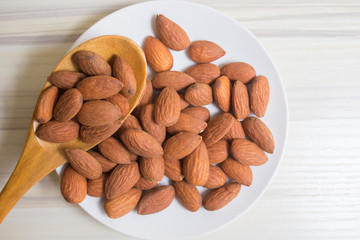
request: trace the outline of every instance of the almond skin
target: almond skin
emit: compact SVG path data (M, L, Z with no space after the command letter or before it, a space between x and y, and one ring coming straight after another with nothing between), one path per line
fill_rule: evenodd
M183 160L183 173L186 180L190 183L194 185L202 186L207 182L209 175L209 168L210 164L207 149L204 142L202 141L198 147L189 155Z
M243 125L246 136L247 136L262 149L267 152L269 153L273 153L274 151L275 146L274 139L271 132L264 122L261 120L255 117L249 117L243 121Z
M207 127L202 134L203 138L204 141L207 147L209 147L217 142L224 137L224 136L229 130L232 126L234 122L234 117L229 113L223 113L218 116L209 122Z
M220 163L228 158L229 149L229 145L227 141L222 139L223 140L220 140L216 143L207 148L209 157L209 160L211 164L216 164Z
M159 37L162 42L167 47L174 50L178 51L186 49L190 44L190 40L188 36L184 30L177 24L166 17L160 14L158 14L156 20L156 29Z
M268 80L265 76L259 75L261 76L256 76L252 81L250 85L249 93L250 103L251 110L253 111L255 115L259 117L263 117L265 114L268 105L270 94L270 89Z
M176 90L177 91L181 90L196 82L194 78L187 74L182 72L176 71L165 71L156 74L152 81L153 87L160 90L164 88L165 87L170 87Z
M225 76L222 76L217 79L213 85L213 93L214 99L217 104L221 110L225 112L229 112L230 108L231 94L231 88L232 88L230 80Z
M202 120L185 113L181 113L179 118L177 122L173 125L169 127L167 127L167 132L171 133L169 134L174 134L180 132L192 132L196 134L198 134L201 132L206 128L207 124L206 122Z
M142 94L139 101L137 106L134 110L132 114L136 116L138 116L138 114L141 110L142 106L149 104L151 104L153 101L153 88L151 80L147 79L146 82L143 93Z
M145 55L148 62L154 70L155 72L159 72L166 71L171 69L173 65L173 57L171 53L168 49L159 39L155 38L156 37L149 36L145 41Z
M82 73L73 71L59 71L57 72L53 72L47 79L48 83L49 82L53 85L61 89L69 89L75 87L77 83L81 80L86 77L86 75Z
M139 166L141 174L144 178L150 179L154 181L161 181L164 175L165 167L164 163L164 159L161 157L147 157L149 158L142 157L139 162Z
M238 183L246 186L250 186L252 182L253 178L252 170L251 170L250 166L246 165L244 165L233 159L232 158L228 158L228 159L223 162L222 161L221 167L224 172L231 178Z
M185 181L177 181L179 182L174 182L174 185L176 196L180 203L187 209L192 212L195 212L199 210L202 204L202 199L200 193L197 188L193 185Z
M99 75L101 76L94 76L86 78L82 80L78 83L77 88L81 93L83 97L84 100L90 100L107 98L112 96L119 92L123 87L123 83L117 79L110 76L103 76Z
M238 81L236 81L233 86L232 91L232 106L234 115L237 120L242 120L246 118L250 113L249 98L247 88L242 82Z
M61 143L68 142L72 140L77 139L79 135L79 125L77 122L73 121L63 122L54 121L50 121L40 126L39 126L36 131L36 136L41 139L50 142L57 143Z
M121 136L122 132L126 130L127 129L143 130L138 119L134 116L133 115L129 115L129 116L123 123L119 130L119 136Z
M114 219L119 218L125 215L134 209L137 205L140 199L143 191L137 188L132 188L127 192L116 198L108 200L106 200L104 207L105 211L110 218Z
M105 186L105 194L107 199L112 199L118 197L127 192L136 184L140 177L139 167L138 166L137 162L132 162L131 164L123 165L119 165L112 171L107 180Z
M143 190L149 190L153 188L159 184L159 181L154 181L150 179L147 179L143 177L140 177L140 178L136 184L135 183L135 187L140 189Z
M187 103L184 96L184 93L178 93L178 94L180 98L180 102L181 110L182 110L188 107L189 105L188 101Z
M175 124L179 118L181 109L180 100L180 98L176 91L173 88L167 87L161 91L160 95L159 95L154 107L154 116L155 122L159 124L160 125L166 126L170 126Z
M102 174L99 178L91 180L88 181L87 188L87 193L89 196L96 197L105 197L105 184L107 180L108 176L107 174Z
M226 134L223 139L227 140L231 140L239 138L245 139L245 135L241 122L237 120L234 117L234 122L232 126Z
M209 85L202 83L195 83L188 87L188 88L185 93L185 100L192 105L197 106L207 105L213 102L212 91L211 87Z
M149 134L144 131L140 130L130 129L126 129L120 136L123 143L127 148L128 150L137 155L145 157L149 157L162 156L164 152L162 147L158 141L153 137Z
M89 150L86 152L88 153L99 162L102 168L102 172L105 173L109 172L110 171L114 168L115 168L117 164L109 160L105 157L99 153L95 151Z
M102 168L99 162L89 154L86 152L80 149L75 149L67 148L69 149L65 149L65 154L71 166L79 173L88 179L96 179L100 177L102 173Z
M118 164L129 164L131 163L131 159L129 151L126 149L120 141L113 137L109 137L98 145L98 148L102 155L103 155L108 159Z
M203 187L210 189L214 189L222 187L225 184L227 177L223 170L215 165L210 165L209 173L209 177L207 181Z
M181 181L184 177L182 174L182 165L181 161L177 159L173 159L169 160L170 159L164 159L165 167L165 175L170 179L173 181Z
M124 116L128 114L130 109L130 108L129 104L127 100L124 96L119 93L116 94L104 100L108 101L118 107L121 112L121 115Z
M163 157L166 159L181 159L188 155L192 152L200 145L202 137L193 133L189 132L181 132L177 134L166 140L164 144L163 143L164 153Z
M219 77L220 75L220 70L218 66L214 64L208 63L204 63L206 64L199 64L192 66L185 70L185 73L194 78L197 82L201 83L210 84L215 81L215 79Z
M111 68L109 64L99 55L93 52L89 51L79 51L73 55L73 59L75 63L83 73L84 73L91 76L94 75L104 75L111 76Z
M88 143L98 143L106 139L111 136L118 130L122 123L121 119L107 125L96 127L91 127L83 125L81 126L80 131L80 138L83 142Z
M116 54L114 58L113 69L113 76L118 79L122 82L123 86L121 93L127 98L134 96L136 92L137 87L136 80L133 70L129 63L124 59L117 55Z
M143 107L139 115L140 120L144 130L154 137L154 138L158 140L161 145L165 139L166 135L166 127L158 124L155 122L154 115L154 104L150 104L143 106Z
M225 55L226 52L219 46L216 43L208 41L203 40L199 41L193 41L189 49L189 53L190 57L194 62L201 63L208 63L216 60L220 58Z
M182 110L181 113L185 113L193 116L197 118L206 122L210 119L210 114L209 110L205 107L199 106L190 106L192 107L188 107Z
M68 121L75 117L78 112L79 112L81 108L83 103L83 99L81 94L77 89L73 88L68 90L62 95L61 95L55 106L53 116L54 120L59 121Z
M43 92L41 94L38 100L36 108L34 115L35 119L41 124L45 123L51 120L53 114L53 110L56 102L58 98L58 88L54 86L47 89Z
M251 165L256 166L261 165L267 162L268 159L265 153L254 143L244 139L236 139L232 141L232 142L230 150L232 155L236 160L245 165Z
M152 189L141 198L138 205L138 214L142 215L146 215L156 213L161 211L165 209L170 205L173 200L175 196L175 191L173 186L159 186Z
M203 204L204 208L210 211L214 211L220 209L224 207L229 203L239 194L241 187L241 185L237 183L229 183L231 184L227 184L220 188L209 193L203 200Z
M235 81L239 81L243 83L248 83L251 79L255 77L256 75L255 69L250 65L244 62L233 62L225 65L220 69L221 71L221 75L223 75L227 76L230 80Z
M81 124L92 127L95 127L107 125L112 123L121 118L121 112L116 106L109 102L101 100L92 100L94 101L89 101L83 104L82 108L81 109L77 115L77 119Z
M77 172L69 165L67 165L63 173L61 180L61 192L63 196L66 201L72 204L76 204L81 202L85 199L87 192L87 183L86 178Z

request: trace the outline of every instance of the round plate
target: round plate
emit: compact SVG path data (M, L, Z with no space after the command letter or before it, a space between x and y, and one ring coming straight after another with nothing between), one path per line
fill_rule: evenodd
M218 66L235 61L243 61L249 63L256 69L257 75L265 75L270 81L270 99L266 114L262 119L272 131L275 141L275 154L268 154L269 161L262 166L252 167L254 179L250 187L243 186L238 196L234 200L221 210L211 212L202 208L196 213L189 212L175 199L169 207L160 213L144 216L138 215L135 210L125 216L118 219L112 219L108 218L103 208L104 200L87 196L80 206L93 217L105 225L115 230L134 237L146 239L185 239L198 237L215 231L234 221L255 203L265 191L276 171L283 154L287 135L288 123L288 113L285 92L280 76L267 52L250 32L233 19L216 10L198 4L180 1L152 1L133 5L117 11L100 20L90 28L73 44L72 48L92 38L103 35L120 35L128 37L142 46L146 37L150 35L155 36L155 19L157 14L163 14L181 26L187 33L192 41L199 40L207 40L215 42L226 51L226 55L215 62ZM185 51L171 51L174 57L174 65L172 70L182 71L194 64L188 57ZM211 104L209 108L213 114L219 110ZM58 168L56 173L60 174L62 168Z

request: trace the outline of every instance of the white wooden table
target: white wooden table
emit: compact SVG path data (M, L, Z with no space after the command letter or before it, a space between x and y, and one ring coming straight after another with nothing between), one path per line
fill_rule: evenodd
M252 209L231 225L202 239L360 239L360 2L356 0L324 0L320 1L302 0L241 0L210 1L196 0L198 2L217 9L235 18L255 34L272 56L283 78L289 102L290 116L290 128L287 149L278 174L268 190ZM0 0L0 189L4 186L14 167L21 152L36 98L48 74L80 34L102 17L135 1L62 0L58 1L32 0L18 0L14 1ZM59 179L54 172L33 187L17 205L0 226L0 239L134 239L107 228L93 219L77 206L72 206L63 200L59 190Z

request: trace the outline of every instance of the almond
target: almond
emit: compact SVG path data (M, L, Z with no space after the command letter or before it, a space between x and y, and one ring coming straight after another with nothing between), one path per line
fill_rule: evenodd
M225 140L231 140L239 138L245 139L245 135L241 122L237 120L234 117L234 122L232 126L229 130L224 137Z
M207 147L209 147L217 142L224 137L224 136L229 130L232 126L234 122L234 117L229 113L223 113L218 116L209 122L208 125L202 134L203 138L204 141Z
M105 184L107 180L108 176L107 174L102 174L99 178L91 180L88 181L87 188L87 193L89 196L96 197L105 197Z
M181 90L196 82L194 78L187 74L182 72L176 71L165 71L156 74L152 81L153 87L160 90L164 88L165 87L170 87L176 90L177 91Z
M146 215L156 213L161 211L165 209L170 205L173 200L175 196L175 191L173 186L159 186L152 189L141 198L138 205L138 214L142 215Z
M197 212L200 208L202 203L202 199L200 193L197 188L193 185L185 181L177 181L179 182L174 182L174 185L176 196L180 203L187 209L192 212Z
M116 54L114 58L113 69L113 76L118 79L122 82L123 86L121 93L127 98L134 96L136 92L137 87L136 80L133 70L129 63L124 59L117 55Z
M163 155L163 151L162 147L158 141L153 137L149 134L144 131L141 130L127 129L120 136L123 143L126 146L128 150L137 155L145 157L152 157L161 156Z
M73 59L75 63L79 68L82 72L88 75L104 75L111 76L111 68L109 64L99 55L93 52L89 51L79 51L73 55Z
M156 20L156 29L159 37L166 47L178 51L186 49L190 44L190 40L188 36L184 30L177 24L164 16L160 14L158 14Z
M43 92L41 94L38 100L34 115L35 119L41 124L45 123L51 120L53 114L53 110L56 102L58 98L58 88L54 86L47 89Z
M265 114L269 100L270 92L269 84L268 79L264 76L261 75L256 77L252 80L249 91L250 105L252 111L253 111L255 115L259 117L263 117Z
M47 79L48 82L57 87L63 89L69 89L75 87L77 83L81 80L86 77L86 75L82 73L73 71L59 71L57 72L53 72Z
M61 143L68 142L72 140L77 139L79 135L79 125L77 122L73 121L63 122L53 121L49 121L44 124L39 126L36 131L36 136L41 139L50 142L57 143Z
M86 178L77 172L69 165L67 165L63 173L61 180L61 192L65 200L70 203L75 204L82 202L85 198L87 193L87 183Z
M209 172L209 177L207 181L203 187L210 189L214 189L222 187L225 183L227 178L226 174L220 168L215 165L210 165Z
M114 219L119 218L125 215L134 209L137 205L140 199L142 194L141 190L136 188L132 188L127 192L120 196L109 200L106 200L104 207L105 211L109 217Z
M134 110L132 114L137 116L138 114L141 110L142 106L149 104L151 104L153 101L153 88L151 80L147 79L146 82L144 89L137 106Z
M247 88L242 82L238 81L236 81L232 89L232 106L234 115L237 120L242 120L249 116L250 112L249 99L248 95Z
M195 83L188 87L188 88L185 93L185 100L192 105L197 106L207 105L213 102L212 91L211 87L209 85L202 83Z
M225 55L225 51L219 46L215 43L210 41L201 40L203 41L196 41L192 42L191 47L190 45L189 52L190 58L194 61L198 63L208 63L216 60L220 58Z
M218 66L214 64L208 63L204 63L206 64L200 64L194 65L185 70L185 73L194 78L197 82L201 83L210 84L215 81L215 79L219 77L220 75L220 70Z
M193 107L188 107L182 110L181 113L185 113L193 116L206 122L210 119L210 114L209 110L205 107L199 106L191 106Z
M179 118L181 109L180 102L180 98L176 91L173 88L167 87L161 91L160 95L159 95L154 107L154 116L155 122L159 124L160 125L166 126L170 126L175 124Z
M148 62L154 70L155 72L159 72L166 71L171 69L173 65L173 57L171 53L165 45L158 39L154 37L150 36L146 38L145 45L145 55Z
M67 148L69 149L65 149L65 154L71 166L79 173L88 179L96 179L100 177L102 173L102 168L99 162L89 154L86 152L80 149L75 149Z
M225 76L222 76L217 79L213 85L213 91L214 99L217 104L221 110L225 112L229 112L230 108L231 94L231 89L232 87L229 79Z
M93 77L89 77L82 80L78 83L77 88L81 93L83 97L84 100L90 100L107 98L112 96L119 92L123 87L123 83L117 79L110 76L91 76Z
M129 164L131 163L131 159L129 151L125 148L121 142L113 137L109 137L103 141L98 145L98 148L102 155L103 155L107 158L115 163L120 164Z
M243 121L243 125L246 136L247 136L262 149L267 152L269 153L273 153L274 151L275 146L274 139L271 132L264 122L261 120L255 117L249 117Z
M119 93L116 94L104 100L108 101L118 107L121 112L121 115L124 116L128 114L130 109L129 103L128 102L126 98Z
M221 167L224 172L231 178L238 183L246 186L250 186L252 182L253 178L252 170L251 169L248 165L244 165L235 160L231 158L226 159L223 163L222 161Z
M139 166L141 174L144 178L150 179L156 181L161 181L164 175L165 167L164 163L164 159L161 157L147 157L149 158L142 157L139 162Z
M189 155L184 159L183 164L183 173L186 180L190 183L194 185L202 186L207 182L209 175L209 168L210 164L207 149L204 142L202 141L198 147Z
M80 131L80 137L83 142L88 143L97 143L102 141L106 139L111 136L118 130L122 123L122 120L118 120L114 122L107 125L96 127L91 127L83 125L81 126Z
M112 171L107 180L105 186L105 190L106 198L108 199L112 199L122 195L129 191L132 187L136 184L140 177L140 174L137 162L132 162L131 164L123 165L119 165Z
M140 189L143 190L149 190L153 188L159 184L159 182L158 181L154 181L150 179L147 179L143 177L140 177L140 178L136 184L135 183L135 187Z
M99 153L95 151L89 150L86 152L88 153L99 162L102 168L102 172L106 173L110 171L114 168L115 168L117 164L109 160L105 157Z
M164 151L164 155L163 155L165 159L180 159L188 155L192 152L198 147L201 142L202 137L193 133L189 132L181 132L177 134L166 140L164 144L163 145Z
M220 209L224 207L229 203L239 194L241 187L241 185L237 183L229 183L231 184L227 184L220 188L211 192L204 198L203 203L204 208L210 211L214 211Z
M234 62L224 65L221 69L221 75L225 75L226 76L231 80L235 81L239 81L243 83L248 83L251 79L255 77L256 75L255 69L250 65L244 62Z
M77 119L81 124L92 127L95 127L107 125L112 123L121 118L121 113L120 111L116 106L109 102L101 100L92 100L94 101L89 101L83 104L82 108L81 109L77 115Z
M196 134L200 133L201 132L206 128L207 124L206 122L202 120L185 113L181 113L179 118L177 122L173 125L169 127L167 127L167 132L171 133L169 134L174 134L180 132L192 132Z
M182 174L182 170L181 161L177 159L164 159L165 167L165 175L170 179L173 181L181 181L184 177Z
M227 141L222 139L223 140L220 140L216 143L207 148L209 157L209 160L211 164L216 164L220 163L228 158L229 149L229 145Z
M134 116L133 115L129 115L129 116L124 122L121 126L119 130L119 136L121 136L122 132L126 130L127 129L143 130L138 119Z
M256 144L244 139L236 139L232 141L232 142L230 150L232 155L236 160L245 165L251 165L256 166L264 164L268 159L265 153Z
M180 98L180 102L181 110L182 110L188 107L189 105L189 103L185 101L184 93L178 93L178 94Z
M139 115L140 120L145 131L147 132L160 142L161 145L165 139L166 135L166 127L161 125L157 124L154 119L154 104L150 104L143 106L143 107Z
M79 112L81 108L83 103L83 99L81 94L77 89L73 88L68 90L62 95L61 95L58 101L55 106L53 116L54 120L59 121L66 121L70 120L75 117L78 112Z

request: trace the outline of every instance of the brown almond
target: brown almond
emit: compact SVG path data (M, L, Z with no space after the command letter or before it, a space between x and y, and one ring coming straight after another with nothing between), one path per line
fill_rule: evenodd
M143 177L140 177L140 178L136 184L135 183L135 187L140 189L143 190L149 190L153 188L159 184L159 181L154 181L150 179L147 179Z
M61 89L69 89L75 87L79 81L86 77L86 75L82 73L73 71L60 71L56 72L53 72L47 79L47 81L51 83L53 85Z
M75 117L78 112L79 112L81 108L83 103L83 99L81 94L77 89L73 88L68 90L62 95L61 95L55 106L53 116L54 120L59 121L66 121L70 120Z
M152 84L155 89L159 89L160 90L164 88L165 87L170 87L176 90L177 91L181 90L196 82L194 78L187 74L182 72L176 71L165 71L156 74L152 81Z
M148 62L154 70L155 72L159 72L166 71L171 69L173 65L173 57L171 53L167 47L158 39L154 37L150 36L146 38L145 43L145 55Z
M114 134L120 127L122 123L122 120L118 120L114 122L107 125L96 127L91 127L83 125L81 126L80 131L80 138L83 142L88 143L98 143L106 139Z
M256 76L251 82L249 91L250 105L251 109L255 115L259 117L263 117L265 114L268 104L270 95L270 91L268 79L264 76L260 75L261 76Z
M113 76L118 79L122 82L123 86L121 93L127 98L134 96L136 92L137 86L136 79L132 68L128 62L124 59L117 55L116 54L114 58L113 69Z
M226 159L223 163L222 161L221 167L224 172L232 179L240 184L247 186L250 186L252 182L253 178L252 170L251 170L250 166L246 165L244 165L235 160L231 158Z
M184 30L177 24L166 17L160 14L158 14L156 20L156 29L159 37L166 47L178 51L186 49L190 44L190 40L188 36Z
M137 182L139 180L140 176L139 168L137 162L133 162L130 164L122 165L118 165L111 173L108 178L105 185L105 194L107 199L112 199L122 195L129 191Z
M124 116L128 114L130 109L129 103L128 102L126 98L119 93L116 94L104 100L108 101L118 107L121 112L121 115Z
M225 112L229 112L230 108L231 94L231 88L232 88L230 80L225 76L222 76L217 79L216 80L212 87L213 87L213 91L214 99L217 104L221 110Z
M237 183L229 183L231 184L227 184L220 188L209 193L203 200L203 204L204 208L210 211L214 211L220 209L224 207L229 203L239 194L241 187L241 185Z
M103 76L99 75L101 76L94 76L88 77L82 80L78 83L77 88L81 93L83 97L84 101L85 100L104 99L112 96L119 92L123 87L123 83L117 79L110 76Z
M138 115L141 110L142 106L149 104L151 104L153 101L153 88L151 80L147 79L146 82L144 89L137 106L132 113L133 115L138 116Z
M249 98L247 88L242 82L238 81L236 81L233 86L232 91L232 107L234 115L237 120L242 120L246 118L250 113Z
M102 168L99 162L89 154L81 149L69 148L65 150L65 154L70 164L75 170L88 179L96 179L100 177L102 173Z
M118 132L119 132L119 136L121 136L122 132L126 130L127 129L143 130L138 119L134 116L133 115L129 115L128 117L123 123L120 128Z
M156 181L161 181L164 175L165 167L164 163L164 159L161 157L142 157L139 162L139 166L141 174L144 178L150 179Z
M107 180L108 176L107 174L102 174L99 178L91 180L88 181L87 188L87 193L89 196L96 197L105 197L105 184Z
M212 91L211 87L209 85L202 83L195 83L188 87L188 88L185 93L185 99L188 103L192 105L197 106L207 105L213 102Z
M103 155L108 159L118 164L129 164L131 163L131 159L129 151L126 149L120 141L113 137L109 137L103 141L98 145L98 148L102 155Z
M104 75L111 76L111 69L110 65L106 62L106 60L99 55L93 52L89 51L79 51L73 55L73 59L75 63L83 73L84 73L91 76L94 75Z
M193 78L199 83L210 84L215 81L215 79L219 77L220 75L220 69L217 65L209 63L206 63L202 64L197 64L190 67L185 70L186 71L184 72Z
M36 136L41 139L50 142L57 143L61 143L68 142L72 140L77 139L79 135L79 125L77 122L73 121L63 122L53 121L49 121L44 124L39 126L36 131Z
M210 165L209 172L209 177L207 181L203 187L210 189L214 189L222 187L225 184L227 177L223 170L215 165Z
M141 198L138 205L138 214L142 215L146 215L156 213L161 211L165 209L170 205L173 200L175 196L175 191L173 186L159 186L152 189Z
M45 123L51 120L53 114L53 110L56 102L58 98L58 88L54 86L49 88L42 92L38 100L34 115L35 119L41 124Z
M95 127L107 125L112 123L121 118L121 111L113 104L109 102L101 100L94 100L86 102L82 105L81 109L77 115L77 119L81 124L92 127Z
M197 188L193 185L183 180L183 181L174 182L174 185L176 196L180 203L187 209L192 212L195 212L199 210L202 204L202 199L200 193Z
M141 197L142 193L141 189L136 188L132 188L127 192L118 197L108 200L106 200L104 207L105 211L110 218L114 219L119 218L127 214L134 209L135 209Z
M176 159L164 159L165 167L165 175L170 179L173 181L181 181L184 177L182 174L182 164L180 160Z
M182 110L181 113L185 113L193 116L206 122L210 119L210 114L209 110L205 107L199 106L190 106L192 107L188 107Z
M143 107L139 115L139 118L144 129L147 132L160 142L161 145L165 139L166 135L166 127L158 124L155 122L154 115L154 104L150 104L143 106Z
M69 165L67 165L63 173L61 180L61 192L63 196L66 201L72 204L76 204L81 202L85 199L87 192L87 183L86 178L77 172Z
M230 150L232 155L236 160L245 165L251 165L256 166L261 165L267 162L268 159L266 155L261 148L260 148L254 143L244 139L236 139L232 141L232 142Z
M180 132L192 132L196 134L200 133L206 128L207 124L206 122L202 120L185 113L181 113L179 118L177 122L173 125L169 127L167 127L167 132L171 133L169 134L174 134Z
M182 110L188 107L189 105L188 101L187 103L184 96L184 93L178 93L178 94L180 98L180 102L181 110Z
M222 139L232 126L234 122L234 117L229 113L223 113L218 116L210 121L202 134L203 138L204 141L207 147L209 147L217 142L221 139Z
M165 87L161 92L154 106L154 121L160 125L166 126L170 126L175 124L179 118L181 109L180 100L180 98L176 91L172 88L168 87Z
M246 136L248 137L262 149L267 152L269 153L273 153L274 151L275 146L274 139L270 130L262 120L255 117L248 117L243 121L243 125Z
M200 40L201 41L196 41L192 42L191 47L190 45L189 52L190 58L194 61L198 63L208 63L216 60L220 58L225 55L226 52L218 45L215 43L210 41Z
M221 75L223 75L227 76L230 80L235 81L239 81L243 83L248 83L251 79L255 77L256 75L255 69L250 65L244 62L233 62L227 64L222 67L221 68Z
M201 142L202 137L193 133L189 132L181 132L177 134L166 140L164 144L163 145L164 151L164 155L163 155L165 159L181 159L188 155L192 152L198 147Z
M102 168L102 172L105 173L109 172L110 171L114 168L115 168L117 164L109 160L105 157L99 153L95 151L89 150L86 152L88 153L99 162Z
M245 138L245 135L241 122L237 120L234 117L234 122L232 126L226 134L223 139L227 140L231 140L239 138Z
M223 140L220 140L216 143L207 148L208 150L209 160L211 164L216 164L220 163L228 158L229 149L229 145L227 141L222 139Z

